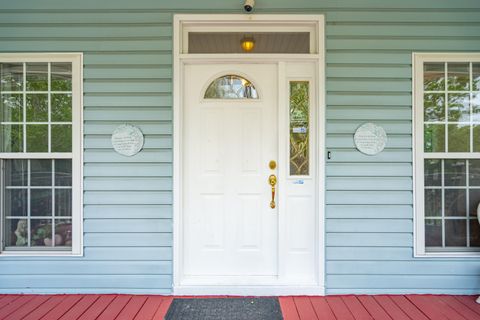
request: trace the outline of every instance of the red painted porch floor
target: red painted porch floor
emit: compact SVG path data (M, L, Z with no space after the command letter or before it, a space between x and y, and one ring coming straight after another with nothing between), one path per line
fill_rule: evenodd
M398 320L480 320L480 305L475 303L476 296L426 295L381 295L371 296L363 295L357 296L348 295L344 296L310 297L280 297L279 299L284 318L286 320ZM145 295L0 295L0 319L5 320L135 320L158 320L163 319L174 297Z

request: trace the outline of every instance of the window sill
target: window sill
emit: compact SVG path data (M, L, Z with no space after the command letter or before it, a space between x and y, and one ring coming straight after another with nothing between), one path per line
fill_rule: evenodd
M75 252L69 251L61 252L49 251L43 252L35 251L5 251L0 253L0 259L3 257L81 257L83 256L83 252Z
M427 253L419 254L415 253L413 258L476 258L480 258L480 252L431 252Z

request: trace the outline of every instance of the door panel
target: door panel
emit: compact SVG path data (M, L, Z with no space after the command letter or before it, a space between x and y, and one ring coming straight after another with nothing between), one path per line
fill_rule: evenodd
M278 161L277 98L277 66L265 64L260 65L246 64L232 65L185 65L184 82L185 92L184 99L183 156L184 162L183 182L184 190L183 195L184 275L191 276L274 276L278 274L278 210L270 208L271 189L268 183L268 176L277 171L269 169L268 164L270 160ZM240 74L253 83L259 94L259 99L203 99L204 91L208 84L222 74Z

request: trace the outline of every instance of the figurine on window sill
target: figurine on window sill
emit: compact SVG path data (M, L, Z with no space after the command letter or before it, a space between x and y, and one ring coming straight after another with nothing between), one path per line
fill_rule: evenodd
M26 220L19 220L17 226L17 228L14 233L16 237L16 246L24 246L28 243L27 232L28 227L27 222Z

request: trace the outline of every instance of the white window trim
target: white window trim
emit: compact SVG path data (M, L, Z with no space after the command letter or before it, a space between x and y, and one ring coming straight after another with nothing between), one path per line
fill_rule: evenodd
M412 132L413 146L413 188L414 218L414 257L444 257L453 258L457 257L466 258L476 258L480 257L480 252L463 251L433 252L426 252L425 247L424 190L424 166L423 115L423 66L425 62L480 62L480 53L412 53L412 92L413 106L412 110L413 128ZM451 156L441 157L444 158L480 158L480 153L456 153Z
M72 62L72 152L68 154L68 158L72 158L72 249L68 251L50 251L46 250L38 251L31 250L13 251L15 250L1 251L3 248L3 218L0 219L0 238L2 241L2 246L0 246L0 257L25 256L83 256L83 53L0 53L0 62ZM16 158L19 159L29 159L40 158L42 154L35 155L20 153L0 153L0 159ZM48 153L48 158L65 158L66 154L62 153Z

